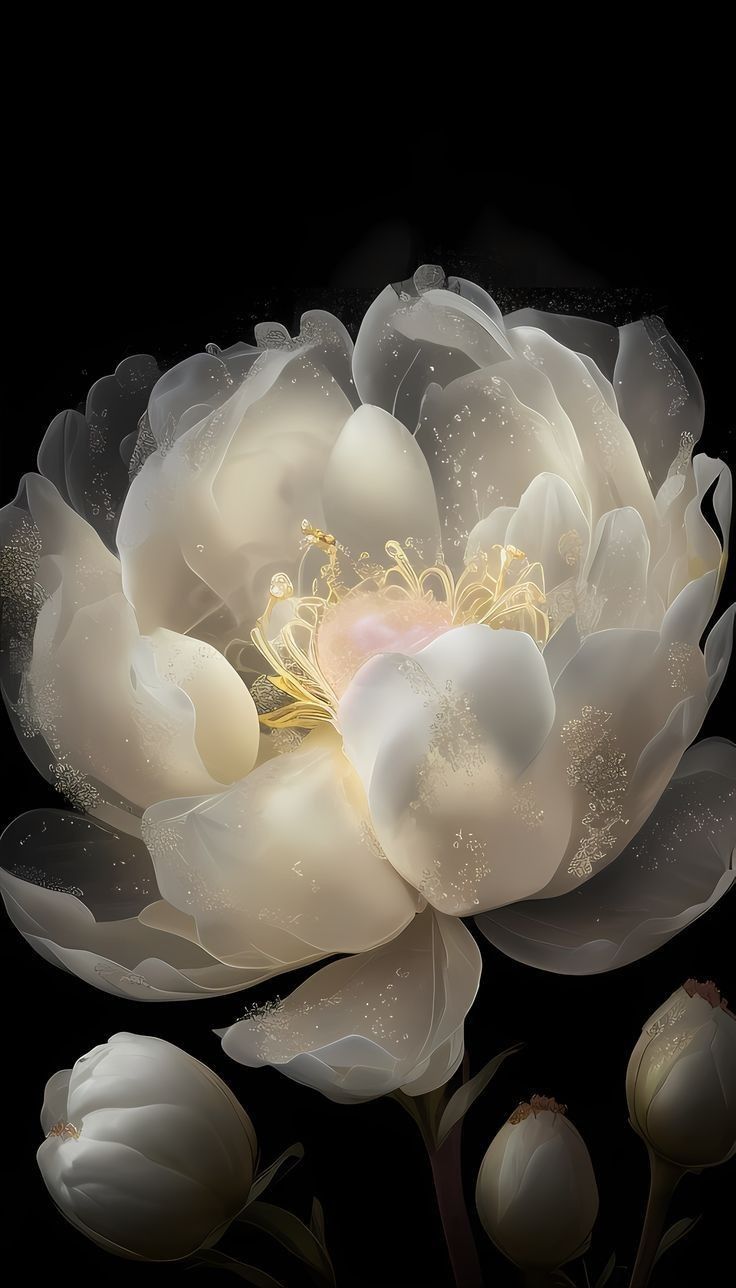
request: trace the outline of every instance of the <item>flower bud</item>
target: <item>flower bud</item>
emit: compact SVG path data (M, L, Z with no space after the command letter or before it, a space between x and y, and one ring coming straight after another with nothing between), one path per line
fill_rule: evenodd
M626 1086L631 1124L657 1155L681 1167L696 1171L725 1161L736 1151L736 1019L712 982L702 983L690 978L646 1023L628 1064Z
M585 1143L565 1114L565 1107L547 1097L534 1095L529 1103L521 1103L492 1141L480 1166L476 1190L476 1205L486 1232L502 1253L520 1267L527 1270L556 1268L585 1251L598 1210L598 1192L592 1164Z
M172 1044L153 1037L119 1033L78 1059L73 1069L60 1071L47 1082L41 1118L46 1137L36 1156L46 1186L66 1219L104 1249L131 1258L164 1261L181 1259L216 1241L247 1201L255 1164L256 1140L251 1121L223 1082L209 1069Z

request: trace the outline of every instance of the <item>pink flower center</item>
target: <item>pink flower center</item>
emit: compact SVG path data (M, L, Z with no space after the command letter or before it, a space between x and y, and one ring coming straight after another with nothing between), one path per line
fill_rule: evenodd
M373 656L388 652L415 653L452 627L452 614L449 605L433 599L393 598L377 592L358 592L327 608L318 629L316 645L320 668L338 697L342 695L358 669Z

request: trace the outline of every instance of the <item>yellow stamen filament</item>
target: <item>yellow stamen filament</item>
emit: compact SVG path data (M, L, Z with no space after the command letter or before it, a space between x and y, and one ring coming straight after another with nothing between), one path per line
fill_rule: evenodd
M270 728L308 728L334 719L339 699L318 661L317 637L326 609L366 590L392 601L435 602L446 606L451 627L473 623L525 631L542 647L550 634L545 605L543 570L538 562L519 568L526 556L513 546L494 546L488 556L483 551L468 562L457 582L443 561L416 569L404 545L394 540L386 541L385 550L391 561L387 566L373 564L365 553L355 561L335 537L304 520L302 524L302 549L321 549L329 557L320 571L322 586L315 579L312 595L295 599L292 618L269 640L269 623L275 605L293 597L293 585L285 573L277 573L272 579L267 607L251 633L252 641L270 666L269 682L291 700L260 717L261 723ZM351 571L350 585L344 584L344 567Z

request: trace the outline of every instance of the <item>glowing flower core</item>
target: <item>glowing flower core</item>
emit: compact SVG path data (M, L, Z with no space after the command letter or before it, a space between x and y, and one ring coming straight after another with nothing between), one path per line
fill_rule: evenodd
M364 552L355 560L333 535L319 530L305 520L302 525L304 551L319 550L327 555L309 596L295 597L291 580L281 572L272 577L268 606L252 632L252 640L274 672L263 679L265 686L289 697L261 714L261 723L272 728L308 728L333 719L338 703L359 668L374 655L396 651L412 655L452 628L473 623L527 632L541 648L549 636L542 566L529 563L524 553L512 546L494 545L488 553L481 551L469 560L457 581L444 561L426 565L418 548L410 542L386 541L385 548L390 563L377 565ZM272 617L275 606L288 604L293 615L275 632Z

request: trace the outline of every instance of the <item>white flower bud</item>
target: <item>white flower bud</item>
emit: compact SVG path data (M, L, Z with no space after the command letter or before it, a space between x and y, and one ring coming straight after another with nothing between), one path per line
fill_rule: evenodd
M565 1107L546 1097L534 1095L529 1103L521 1104L491 1142L480 1167L476 1190L476 1205L486 1232L502 1253L523 1269L554 1269L585 1251L598 1210L598 1192L591 1160L584 1141L565 1114Z
M696 1170L726 1161L736 1150L736 1017L730 1012L715 985L690 979L647 1021L628 1064L626 1087L631 1123L656 1154L681 1167Z
M257 1141L250 1119L222 1081L209 1069L172 1044L153 1037L119 1033L77 1060L73 1069L60 1071L47 1082L41 1120L46 1136L36 1156L46 1186L66 1219L107 1251L134 1258L166 1261L184 1258L217 1239L248 1200L253 1174Z

